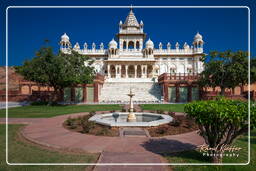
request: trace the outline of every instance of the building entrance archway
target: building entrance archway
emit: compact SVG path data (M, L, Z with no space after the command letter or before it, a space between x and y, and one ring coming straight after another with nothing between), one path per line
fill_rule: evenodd
M116 70L114 65L111 65L110 68L110 72L111 78L115 78L116 76Z
M133 65L129 65L128 70L128 77L130 78L134 78L135 76L135 69Z

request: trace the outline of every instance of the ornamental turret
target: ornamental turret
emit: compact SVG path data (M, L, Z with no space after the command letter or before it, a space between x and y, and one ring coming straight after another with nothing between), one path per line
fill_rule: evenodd
M110 57L116 56L117 54L118 49L117 48L117 42L113 39L109 42L108 46L109 46L108 54L109 52Z
M194 51L199 52L203 52L203 45L204 43L202 35L201 35L198 31L196 35L195 35L193 43Z
M146 43L146 47L143 52L144 52L144 57L153 57L154 43L149 39L151 38L149 38Z
M74 51L79 51L80 50L80 46L78 42L77 41L73 48Z
M70 50L71 46L71 44L68 36L65 32L61 37L60 43L59 41L61 51L65 51Z

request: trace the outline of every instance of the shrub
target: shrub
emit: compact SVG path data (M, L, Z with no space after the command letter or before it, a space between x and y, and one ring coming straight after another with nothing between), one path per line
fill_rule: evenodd
M60 106L62 105L55 101L51 101L53 102L49 102L48 105L53 106Z
M122 108L121 112L126 112L126 109Z
M96 111L93 111L89 112L89 115L90 117L96 114Z
M156 129L156 133L159 134L165 134L166 133L168 129L167 128L162 126L163 127L159 127Z
M96 135L104 135L102 136L107 135L109 134L109 129L106 127L102 127L97 133L96 131Z
M156 110L156 113L163 114L164 114L164 110Z
M74 120L70 117L68 117L65 122L65 123L67 126L71 126L73 121Z
M169 115L172 117L175 117L175 112L169 111L168 114Z
M170 124L172 126L177 127L181 125L181 121L178 119L173 119L172 123L171 121Z
M82 130L83 133L88 133L95 127L95 123L93 122L91 122L87 120L88 121L81 122Z
M190 116L196 120L194 121L198 124L200 131L200 135L204 138L206 143L210 146L208 147L220 149L223 145L230 145L234 140L236 138L240 135L248 131L248 104L245 102L235 100L231 100L227 99L221 97L216 100L202 101L198 101L186 104L184 109L186 113ZM251 128L255 127L256 117L256 112L255 106L251 105ZM212 158L212 162L221 162L222 158L218 156ZM214 153L215 151L211 152Z
M36 105L48 105L50 103L46 101L34 101L36 102L32 102L29 104L33 106Z
M77 127L79 123L76 121L79 119L75 118L68 117L66 121L65 122L66 125L70 127L69 128L73 129L77 128Z

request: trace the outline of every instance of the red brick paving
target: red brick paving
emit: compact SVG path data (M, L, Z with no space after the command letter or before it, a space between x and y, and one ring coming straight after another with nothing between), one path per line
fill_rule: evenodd
M78 150L95 153L98 152L102 154L98 162L101 163L162 163L166 161L158 154L164 152L173 152L191 149L195 148L198 145L203 144L203 139L195 132L197 131L178 135L167 136L159 138L139 137L115 137L97 136L72 132L66 129L62 125L63 123L69 115L56 116L58 117L37 119L33 118L9 118L9 123L24 123L28 124L22 131L22 135L29 140L42 145L55 148L66 148L70 150ZM129 166L125 165L117 166L98 166L94 167L96 171L119 170L168 170L168 167L164 166ZM4 123L5 119L1 117L0 123ZM74 117L82 114L81 113L71 115Z

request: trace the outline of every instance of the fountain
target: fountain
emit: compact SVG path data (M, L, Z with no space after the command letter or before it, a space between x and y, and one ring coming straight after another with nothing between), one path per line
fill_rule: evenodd
M173 119L171 116L163 114L158 114L146 112L134 112L132 97L136 95L131 91L131 88L129 94L127 94L130 98L129 107L129 111L127 112L116 112L104 114L97 114L88 119L90 120L88 121L92 121L99 124L114 127L114 126L119 127L142 127L157 126L171 122Z
M128 122L136 122L136 117L134 113L133 114L134 109L133 108L133 104L132 97L136 95L134 94L133 94L131 89L130 88L130 92L131 93L127 94L130 98L129 115L128 113L127 123Z

